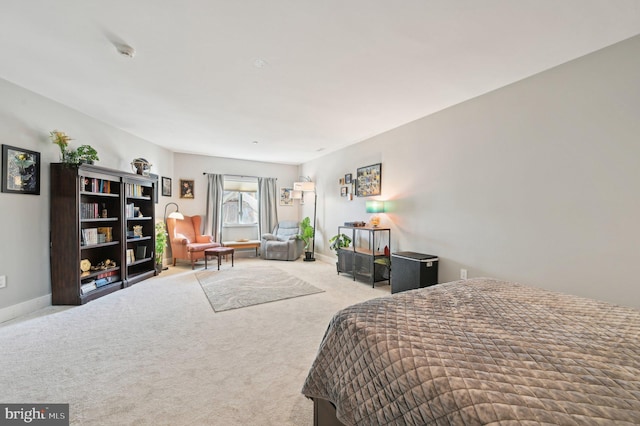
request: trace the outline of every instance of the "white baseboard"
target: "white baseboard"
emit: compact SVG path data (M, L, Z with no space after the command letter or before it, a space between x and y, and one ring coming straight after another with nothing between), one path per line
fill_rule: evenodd
M1 309L0 310L0 323L14 319L23 315L29 314L43 308L51 305L51 294L46 295L20 303Z
M318 259L326 263L333 264L335 264L337 261L337 257L334 255L330 255L330 256L319 253L315 253L314 257L315 256Z

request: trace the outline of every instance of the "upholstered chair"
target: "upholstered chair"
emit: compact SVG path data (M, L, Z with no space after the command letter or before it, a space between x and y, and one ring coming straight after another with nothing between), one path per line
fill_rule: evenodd
M201 216L184 216L184 220L172 218L167 218L167 224L174 267L177 259L184 259L190 261L193 269L196 260L204 259L204 250L210 248L219 247L222 245L213 241L211 235L201 235Z
M275 228L272 233L266 233L262 235L261 246L262 256L264 259L277 260L285 260L290 261L298 259L302 254L304 250L304 242L296 236L300 235L299 223L294 221L281 221Z

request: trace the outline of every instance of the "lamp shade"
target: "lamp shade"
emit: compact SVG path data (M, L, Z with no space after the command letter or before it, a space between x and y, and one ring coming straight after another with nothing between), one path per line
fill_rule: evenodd
M369 213L384 213L385 209L384 208L384 201L366 201L366 212Z
M171 218L179 220L184 220L184 218L183 214L177 211L173 212L168 215L168 218Z
M304 182L294 182L293 187L294 191L313 192L315 191L315 183L306 181Z
M165 205L164 213L164 217L165 223L167 218L171 218L179 220L184 220L184 218L183 214L179 212L179 207L175 202L171 202ZM172 205L176 207L176 211L175 211L171 213L167 216L167 209Z

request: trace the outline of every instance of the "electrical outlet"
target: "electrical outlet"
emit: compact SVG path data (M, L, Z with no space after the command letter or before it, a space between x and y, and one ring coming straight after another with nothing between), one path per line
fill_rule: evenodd
M462 280L466 280L467 278L467 270L465 269L460 269L460 277Z
M6 275L2 275L1 277L0 275L0 288L5 288L7 284Z

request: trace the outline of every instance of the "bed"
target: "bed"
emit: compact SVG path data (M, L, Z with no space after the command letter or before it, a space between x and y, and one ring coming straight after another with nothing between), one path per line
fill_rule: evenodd
M409 291L353 305L337 313L331 321L303 386L302 393L314 401L315 424L375 425L506 424L640 424L640 311L607 303L492 279L471 279Z

